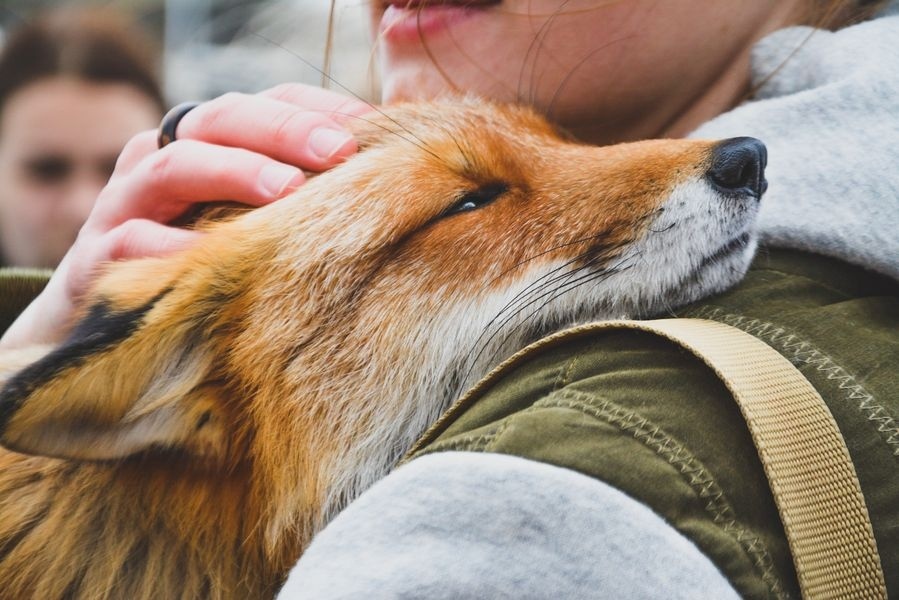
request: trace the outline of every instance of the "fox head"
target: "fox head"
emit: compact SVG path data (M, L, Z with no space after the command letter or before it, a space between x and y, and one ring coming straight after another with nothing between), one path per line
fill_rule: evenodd
M650 316L724 289L742 277L754 252L753 221L763 187L764 147L747 138L724 141L660 140L605 147L584 146L566 138L529 109L464 100L394 107L359 123L357 135L365 151L276 203L206 227L196 246L170 257L110 264L84 304L81 321L66 341L8 379L0 395L0 442L14 451L82 461L112 461L143 453L174 452L201 470L233 469L236 463L251 463L254 482L272 502L265 515L272 537L296 516L297 507L309 507L314 525L383 474L464 388L532 339L576 322L601 318Z

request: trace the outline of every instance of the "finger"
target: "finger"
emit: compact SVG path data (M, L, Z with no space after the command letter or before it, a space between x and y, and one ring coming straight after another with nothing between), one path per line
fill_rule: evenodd
M98 246L98 253L91 258L97 264L105 262L128 259L165 256L187 248L196 243L204 234L195 230L189 230L166 226L156 222L142 219L132 219L118 226L106 234Z
M203 236L202 232L169 227L152 221L141 219L132 219L98 236L90 236L89 243L82 244L77 252L71 252L63 261L48 286L48 291L57 282L56 303L61 298L67 298L70 305L74 306L93 284L101 273L103 265L118 260L164 256L188 248Z
M310 111L317 111L327 115L339 124L347 124L359 117L376 110L376 106L362 99L314 86L298 83L286 83L271 88L260 93L259 95L295 105Z
M192 139L214 144L248 149L286 163L310 170L320 171L335 165L357 150L357 145L349 131L321 112L305 110L289 103L262 96L229 93L199 106L187 114L178 125L177 139Z
M90 231L105 231L131 219L140 218L160 222L168 222L183 214L190 205L200 202L228 200L259 207L289 193L304 183L305 179L303 172L295 167L274 161L267 157L244 149L219 146L191 140L178 140L144 158L128 176L114 180L101 192L89 220Z
M157 140L157 132L153 130L141 132L137 134L128 141L117 158L115 167L112 176L114 177L128 174L140 161L158 149Z

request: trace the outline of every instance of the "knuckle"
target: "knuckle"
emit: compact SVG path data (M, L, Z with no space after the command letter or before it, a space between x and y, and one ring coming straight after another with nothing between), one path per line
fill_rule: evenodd
M324 118L309 112L293 108L280 110L271 120L269 135L274 146L281 147L299 146L304 136L320 122L325 122Z
M114 261L123 257L128 235L126 223L112 229L103 237L102 248L100 255L101 259L103 258Z
M291 83L283 83L266 90L263 94L266 96L278 100L290 102L295 100L304 90L303 84Z
M148 147L148 142L154 142L153 146L154 148L157 134L156 130L145 130L136 134L130 138L123 148L122 154L141 152Z
M287 111L286 109L280 111L273 116L269 125L269 132L270 138L275 145L282 146L292 141L296 140L296 127L298 120L298 112L292 109Z
M160 150L154 152L144 159L141 165L141 170L144 172L139 174L148 177L150 181L165 181L169 179L175 166L174 154L179 148L182 149L187 145L184 140L179 140Z
M227 92L219 96L213 100L213 104L218 103L229 108L246 100L249 96L244 93L231 91L233 92Z
M214 99L204 103L186 115L179 126L183 131L178 131L179 137L202 137L212 131L214 137L216 132L226 120L229 114L246 99L248 95L237 92L228 92Z
M105 254L108 259L113 261L134 256L136 248L139 248L139 242L142 230L142 222L138 219L133 219L124 222L110 230L104 237Z
M105 205L115 201L115 199L121 196L124 188L124 181L129 177L126 175L112 177L99 193L95 202L91 214L102 210Z
M139 133L131 137L122 149L117 158L113 176L119 175L123 169L137 161L142 157L154 151L157 147L157 130L148 130Z
M178 178L178 154L190 146L190 142L179 140L160 150L156 151L145 157L134 167L130 173L110 183L97 200L101 214L108 212L112 214L128 214L133 211L130 207L140 204L142 199L158 195L169 189Z
M128 176L118 176L111 179L101 191L97 197L93 206L82 228L82 232L88 233L97 229L98 224L102 222L109 211L123 203L123 198L128 198Z

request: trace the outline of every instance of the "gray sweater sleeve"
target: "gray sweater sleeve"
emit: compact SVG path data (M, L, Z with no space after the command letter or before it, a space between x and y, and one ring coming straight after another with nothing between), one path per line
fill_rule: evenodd
M496 454L449 452L422 457L403 467L365 492L319 534L292 572L279 597L283 600L380 599L405 598L454 599L472 598L513 599L667 598L672 599L705 598L727 599L739 597L714 565L688 540L648 508L609 485L572 471L519 458Z

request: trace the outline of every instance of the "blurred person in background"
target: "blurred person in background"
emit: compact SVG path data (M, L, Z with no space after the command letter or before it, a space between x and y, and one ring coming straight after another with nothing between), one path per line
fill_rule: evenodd
M154 128L166 108L157 78L153 45L120 14L108 9L84 9L64 8L39 15L12 33L0 54L0 263L8 266L55 267L74 241L97 196L111 174L118 155L128 140L141 130Z

